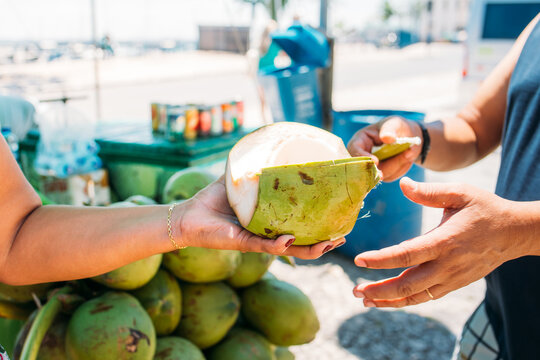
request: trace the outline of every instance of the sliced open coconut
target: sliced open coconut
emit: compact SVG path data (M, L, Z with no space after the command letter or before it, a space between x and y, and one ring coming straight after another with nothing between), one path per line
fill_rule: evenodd
M322 129L299 123L281 122L260 128L241 139L229 153L225 177L228 199L242 226L256 234L271 238L284 234L292 234L296 237L295 245L312 244L321 241L341 238L352 230L365 196L379 181L377 168L369 157L352 158L340 138Z

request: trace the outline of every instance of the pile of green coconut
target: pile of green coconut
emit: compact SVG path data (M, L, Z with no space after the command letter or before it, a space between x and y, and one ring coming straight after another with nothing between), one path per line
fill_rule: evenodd
M314 339L319 329L319 320L310 299L297 287L272 275L268 270L276 256L267 254L190 247L168 253L151 256L97 277L62 283L53 283L14 287L0 283L0 342L14 359L31 360L35 359L76 360L96 359L187 360L272 360L295 359L288 347L306 344ZM352 230L366 195L379 181L377 168L370 158L351 158L339 138L323 130L306 125L291 123L277 123L259 129L243 138L230 152L225 176L228 200L242 225L254 233L271 239L283 234L295 235L297 245L306 245L321 241L339 239ZM215 179L201 170L185 169L170 177L160 202L168 203L186 200ZM141 206L155 204L153 200L138 195L110 206Z

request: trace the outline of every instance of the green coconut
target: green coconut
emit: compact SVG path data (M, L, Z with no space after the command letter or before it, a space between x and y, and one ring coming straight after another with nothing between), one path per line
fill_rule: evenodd
M157 339L156 353L153 360L205 360L205 357L199 348L188 340L180 337L166 337Z
M154 205L158 203L154 200L146 196L140 195L133 195L126 199L125 202L131 202L137 205Z
M5 350L12 359L16 359L13 356L13 350L17 336L21 329L25 324L26 320L14 319L9 319L0 317L0 354L2 344L5 348Z
M397 155L407 150L412 146L421 144L421 139L418 137L398 137L395 142L388 144L383 144L379 146L373 146L371 150L372 154L376 156L380 161L382 161Z
M163 190L162 199L162 203L168 203L180 200L188 199L207 186L215 180L214 176L202 170L194 168L187 168L176 173L168 179Z
M181 303L182 299L180 286L177 281L170 273L165 270L159 270L155 277L149 283L133 292L133 294L140 302L150 316L154 325L157 335L167 335L173 332L180 320L181 314Z
M286 346L299 345L311 342L315 337L320 327L318 318L310 299L299 289L293 285L286 282L274 279L260 281L242 292L242 312L245 318L252 326L263 334L272 343L279 346Z
M138 205L133 202L129 201L119 201L121 202L116 202L109 205L108 207L115 208L120 208L135 207Z
M224 340L210 350L208 358L210 360L275 360L275 357L272 344L261 335L254 331L240 328L233 328Z
M241 252L233 250L226 250L212 249L193 247L189 247L164 254L163 264L168 269L177 277L182 280L194 283L204 283L224 280L233 275L240 263L241 259Z
M156 274L162 261L163 255L161 254L157 254L147 258L139 260L104 274L93 277L91 279L112 289L127 290L131 290L139 288L148 283Z
M51 289L54 285L54 283L46 283L31 285L17 286L13 286L0 283L0 300L4 300L13 302L22 303L33 301L33 294L40 299L44 299L49 289Z
M294 354L286 347L276 347L274 352L275 358L275 360L294 360L295 358Z
M62 360L67 359L65 351L65 341L69 317L62 315L58 315L50 327L46 332L41 343L37 356L37 360ZM15 359L19 359L27 336L37 312L34 312L17 335L13 357Z
M275 238L283 234L295 235L295 245L308 245L327 240L336 240L350 233L354 226L366 195L379 181L379 171L370 157L351 157L341 139L325 130L304 124L289 122L280 122L260 128L241 139L229 153L225 174L227 197L242 226L257 235L269 238Z
M119 359L124 360L152 360L154 355L156 346L156 334L151 319L137 299L127 293L117 292L109 292L97 298L92 299L79 306L69 321L66 339L66 353L69 360Z
M228 283L235 288L240 288L249 286L259 281L266 272L275 258L276 256L265 253L257 253L250 252L241 254L241 262L232 276L227 279Z
M182 291L182 318L176 332L177 335L184 337L191 341L201 349L205 349L214 345L221 341L232 327L238 318L240 306L240 301L234 290L227 285L221 282L204 284L194 284L184 283L181 285Z

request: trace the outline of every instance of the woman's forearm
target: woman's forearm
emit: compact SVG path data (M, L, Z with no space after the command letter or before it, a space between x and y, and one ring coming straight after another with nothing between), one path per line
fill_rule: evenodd
M142 206L130 208L78 208L62 206L40 206L24 220L17 233L7 254L2 271L0 281L14 285L75 279L97 275L149 256L173 250L167 231L167 220L168 206Z

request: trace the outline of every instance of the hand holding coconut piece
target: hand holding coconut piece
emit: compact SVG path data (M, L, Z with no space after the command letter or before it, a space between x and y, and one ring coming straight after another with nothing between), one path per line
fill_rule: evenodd
M406 173L418 158L422 149L422 131L419 125L414 121L395 116L383 120L375 124L368 126L356 132L348 144L348 149L353 156L370 156L375 162L382 173L382 181L394 181Z
M378 169L370 157L351 158L340 138L324 130L300 123L283 122L262 127L241 139L229 153L225 177L228 200L242 226L256 235L273 239L285 234L295 236L294 245L310 245L325 241L335 241L347 235L353 228L366 195L379 181Z

